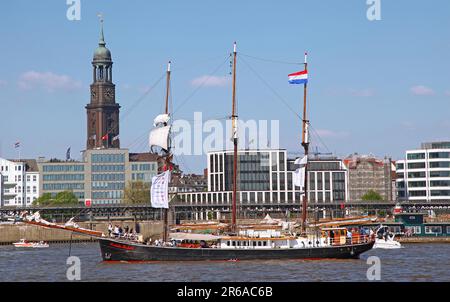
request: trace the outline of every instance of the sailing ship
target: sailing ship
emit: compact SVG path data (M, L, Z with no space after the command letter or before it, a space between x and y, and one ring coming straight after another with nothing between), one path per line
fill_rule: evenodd
M296 184L303 188L301 233L297 234L292 232L284 233L272 228L262 229L240 228L236 221L237 190L238 136L236 102L236 62L237 56L236 43L234 43L233 54L232 83L232 131L233 153L232 206L231 224L228 232L223 235L213 235L190 233L177 233L169 234L168 219L169 194L167 189L170 176L172 155L170 151L170 115L168 109L168 104L170 81L170 61L167 70L166 101L165 113L157 116L154 121L155 128L150 132L149 143L151 147L158 147L163 165L160 174L154 177L151 188L152 206L164 209L164 225L162 242L157 241L152 244L148 244L106 237L98 238L103 261L188 261L211 260L247 260L270 259L312 259L335 258L358 258L360 254L370 250L374 244L374 239L363 235L356 237L347 238L347 229L336 227L320 229L316 228L311 232L307 232L307 163L309 143L308 138L308 121L306 116L307 76L307 57L305 53L304 71L289 75L289 79L295 83L304 83L302 131L302 145L304 149L305 156L295 162L301 166L296 172L297 177Z

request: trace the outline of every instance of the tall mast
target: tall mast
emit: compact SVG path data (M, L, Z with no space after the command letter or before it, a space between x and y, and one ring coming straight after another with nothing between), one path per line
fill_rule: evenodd
M169 60L167 68L166 85L165 109L165 114L169 114L169 104L170 82L170 75L171 71L170 69L171 63ZM163 242L167 242L168 240L169 233L168 226L168 209L164 207L163 217L164 221L163 230ZM171 165L170 161L171 159L170 150L169 153L165 158L165 167L169 170Z
M234 149L233 158L233 180L232 203L232 231L236 233L236 215L237 193L237 172L238 150L238 141L237 124L236 101L235 99L236 95L235 82L236 84L236 59L237 55L236 46L236 42L234 42L233 55L233 69L232 92L232 128Z
M307 119L307 82L305 82L304 85L303 111L302 126L302 144L304 151L305 156L308 156L309 147L308 130L308 126L309 122ZM307 189L308 181L308 165L307 162L305 166L304 189L304 193L302 205L302 231L305 235L306 231L307 207L308 193ZM304 63L305 67L305 71L307 71L307 54L305 51Z
M169 114L169 106L168 108L169 102L170 84L170 77L171 71L170 69L171 65L171 61L169 61L168 64L167 68L166 85L166 90L165 107L165 114Z

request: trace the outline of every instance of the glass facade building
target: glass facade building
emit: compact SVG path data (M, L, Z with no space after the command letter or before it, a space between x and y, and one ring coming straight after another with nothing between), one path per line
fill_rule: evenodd
M87 199L91 200L94 205L118 204L123 202L124 192L128 182L137 181L141 181L151 183L151 178L157 174L157 164L155 155L148 153L129 153L128 149L108 149L92 149L84 151L82 157L83 161L64 161L56 160L46 161L42 159L38 162L39 170L42 177L41 186L41 192L55 195L59 192L67 190L72 191L78 198L81 204Z
M288 159L286 149L268 149L266 150L239 150L237 167L238 191L238 202L242 204L275 204L279 203L290 204L300 204L302 193L299 188L293 185L293 173L298 168L294 163L295 159ZM334 202L342 202L346 200L347 192L347 172L341 160L333 158L326 159L314 158L309 161L309 194L310 201L315 203ZM231 203L232 193L233 163L233 150L212 152L207 154L207 174L208 192L180 193L180 199L184 202L190 203L227 204Z

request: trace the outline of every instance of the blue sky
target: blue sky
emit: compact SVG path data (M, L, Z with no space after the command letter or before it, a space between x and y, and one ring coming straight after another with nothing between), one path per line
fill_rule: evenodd
M229 116L231 95L228 62L211 74L226 58L235 40L239 44L237 93L240 119L280 120L280 145L292 152L300 151L300 122L295 114L280 101L273 91L299 113L302 87L287 84L287 74L302 69L296 65L257 60L253 57L285 62L303 61L303 51L308 50L310 81L308 90L311 124L322 140L313 137L313 143L322 152L333 152L341 157L354 152L401 158L405 150L415 148L425 141L450 140L450 2L446 0L425 1L381 0L381 20L369 22L366 17L367 5L365 0L332 1L157 1L81 0L81 21L69 21L66 17L67 3L63 0L41 1L4 0L0 4L0 157L12 158L19 156L13 146L16 141L21 141L21 158L35 158L39 156L64 158L66 149L70 146L73 158L79 158L79 152L85 147L86 115L84 107L89 101L92 54L98 43L99 31L98 12L102 12L105 19L105 39L114 59L113 78L116 85L116 97L121 106L121 146L136 152L147 151L146 132L150 129L153 117L160 112L164 98L164 80L140 102L136 103L146 90L163 74L167 60L173 60L172 86L173 104L175 109L195 91L194 95L176 112L175 118L193 119L193 111L202 111L204 119ZM184 156L181 163L186 172L200 172L206 164L203 156ZM195 79L212 75L217 77L217 85L207 85L196 92ZM270 90L251 70L255 70L271 86Z

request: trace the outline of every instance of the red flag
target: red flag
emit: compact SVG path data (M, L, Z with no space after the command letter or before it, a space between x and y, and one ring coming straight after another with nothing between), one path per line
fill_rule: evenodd
M102 140L107 140L108 138L108 134L104 134L106 135L102 136Z
M340 204L341 209L344 209L345 208L345 204L343 203Z

